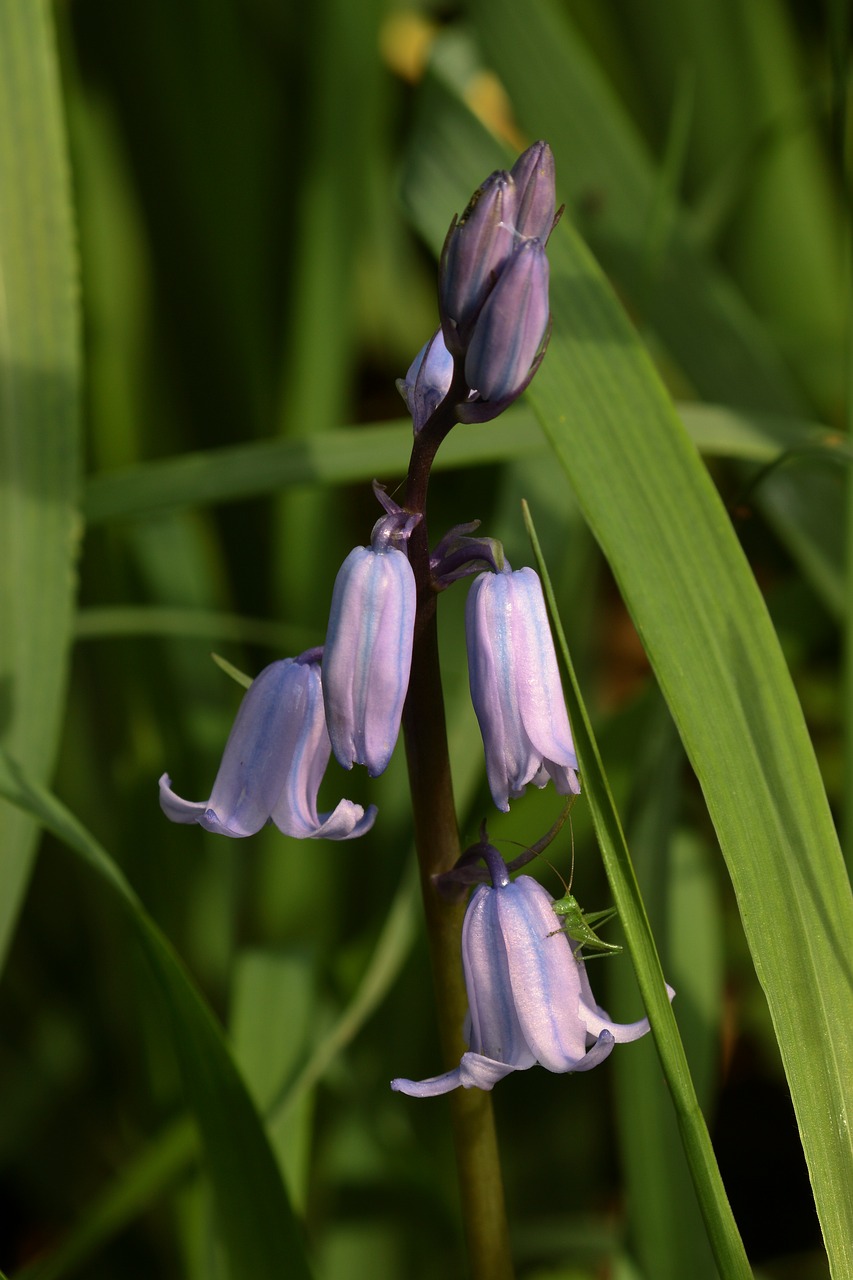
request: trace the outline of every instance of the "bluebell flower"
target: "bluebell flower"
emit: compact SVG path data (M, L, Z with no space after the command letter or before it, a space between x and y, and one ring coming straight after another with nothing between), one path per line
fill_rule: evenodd
M414 434L418 433L447 394L452 382L454 363L453 357L447 349L440 328L424 346L413 361L404 379L397 379L397 387L403 397L412 416Z
M180 823L197 823L209 831L236 838L250 836L272 821L284 834L300 838L350 839L364 834L372 826L376 815L375 805L367 808L343 799L331 813L317 814L318 790L332 751L325 723L319 650L312 650L295 659L287 659L270 664L256 677L244 696L225 748L210 800L190 803L173 793L167 773L160 778L160 804L168 819Z
M366 765L371 776L377 776L385 770L398 737L410 673L416 604L415 578L405 552L393 543L406 540L416 519L384 498L389 513L375 524L370 547L356 547L342 564L334 586L323 660L323 679L327 724L334 754L343 767L351 769L353 762Z
M471 585L466 605L466 635L471 696L483 738L489 787L496 807L507 812L510 798L520 797L529 782L541 788L551 777L559 794L579 793L578 764L567 714L546 608L538 575L530 567L512 571L507 561L501 573L483 572Z
M489 1090L507 1074L539 1064L556 1073L587 1071L606 1059L616 1043L633 1041L649 1032L649 1019L619 1025L595 1002L583 960L559 928L549 893L535 880L524 875L511 882L498 852L492 849L487 859L494 884L480 886L472 895L462 927L462 959L469 1006L464 1038L469 1046L456 1069L422 1081L397 1078L390 1083L393 1090L417 1097L432 1097L460 1087Z

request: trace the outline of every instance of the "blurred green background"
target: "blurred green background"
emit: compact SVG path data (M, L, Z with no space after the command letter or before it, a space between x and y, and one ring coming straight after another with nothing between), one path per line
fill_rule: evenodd
M322 641L334 574L350 547L366 541L377 512L367 484L374 474L391 488L406 474L408 429L394 384L436 325L435 258L412 228L448 225L455 208L416 209L447 95L515 150L546 136L557 157L558 198L611 280L700 446L752 565L793 673L836 818L844 820L846 708L841 677L850 600L845 580L845 448L850 370L847 147L848 5L733 0L480 0L445 6L286 0L65 0L52 6L79 269L82 368L79 554L67 701L57 687L55 791L112 855L230 1033L237 1060L262 1111L318 1278L463 1276L467 1274L444 1104L414 1104L389 1093L389 1078L435 1074L440 1064L426 951L415 892L402 748L381 780L330 769L320 799L376 800L381 822L358 844L297 843L270 829L243 843L169 825L157 807L156 778L167 769L181 796L207 797L241 692L210 659L212 649L246 672ZM806 1279L828 1275L795 1121L765 1006L705 808L616 585L525 408L468 441L432 484L431 531L478 517L518 563L529 561L517 500L530 500L670 980L690 1062L748 1254L764 1276ZM10 928L0 1004L0 1266L9 1277L209 1277L226 1273L209 1187L185 1113L179 1066L140 947L107 892L49 836L5 896ZM651 1042L641 1042L584 1078L518 1072L494 1096L518 1274L540 1280L716 1275L685 1177ZM442 650L463 838L473 838L489 805L476 726L468 703L460 586L442 597ZM489 827L506 856L550 827L558 808L549 791L528 795ZM605 907L608 896L583 803L575 806L576 892L585 908ZM595 993L617 1018L639 1016L627 956L592 966ZM702 401L747 412L750 420L700 413ZM568 877L566 841L551 856ZM469 190L485 178L472 159Z

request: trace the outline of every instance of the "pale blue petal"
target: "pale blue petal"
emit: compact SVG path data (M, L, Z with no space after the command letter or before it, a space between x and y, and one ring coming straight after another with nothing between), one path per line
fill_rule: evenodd
M316 798L332 751L325 721L321 668L316 663L294 664L288 688L290 713L279 743L280 761L284 782L271 813L272 821L284 834L299 838L349 839L362 834L372 826L376 815L375 805L366 814L362 806L343 800L331 814L318 815Z
M176 822L194 822L215 833L240 838L254 834L266 824L284 783L280 746L294 712L288 692L295 663L291 658L268 665L253 681L243 698L228 739L209 801L200 804L184 801L172 792L166 774L160 783L160 803L167 817Z
M581 986L579 968L566 935L554 930L554 915L551 895L533 878L521 875L516 881L494 892L498 921L505 945L513 1000L521 1030L534 1058L551 1072L573 1071L586 1052L586 1028L578 1015Z
M629 1024L622 1024L612 1021L608 1013L596 1003L590 985L584 962L580 958L578 965L581 981L581 993L578 1006L578 1014L590 1037L597 1036L607 1033L612 1035L615 1043L628 1043L640 1038L649 1032L650 1026L648 1017ZM674 989L668 983L666 987L669 1000L672 1001L675 995Z
M455 1070L421 1081L414 1081L403 1078L397 1078L391 1081L391 1090L415 1097L433 1097L449 1092L458 1087L473 1088L490 1091L496 1083L517 1068L511 1065L495 1061L477 1053L466 1052Z
M474 1052L522 1070L537 1062L525 1038L517 1013L507 954L508 941L502 931L498 905L504 891L481 885L471 898L463 923L462 942L463 967L469 1002L469 1017L466 1025L469 1047Z

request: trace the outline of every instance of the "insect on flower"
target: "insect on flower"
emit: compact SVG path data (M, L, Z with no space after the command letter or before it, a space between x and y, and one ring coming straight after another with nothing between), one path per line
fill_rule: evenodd
M574 840L572 834L572 857L570 879L568 885L560 876L564 889L563 897L553 901L552 906L555 913L562 921L559 929L553 930L549 936L560 932L565 933L570 940L579 944L575 950L577 954L585 947L589 953L585 958L589 959L597 955L617 954L623 950L621 946L608 943L598 937L596 930L617 916L617 908L610 908L603 911L584 913L577 900L571 893L574 873Z
M573 941L579 944L579 949L585 948L588 953L584 958L589 959L596 955L615 954L622 951L622 946L608 943L598 937L596 930L611 920L618 914L615 907L599 912L584 913L576 899L569 891L570 886L566 886L566 891L563 897L551 903L555 914L563 920L559 929L553 930L551 934L563 932Z

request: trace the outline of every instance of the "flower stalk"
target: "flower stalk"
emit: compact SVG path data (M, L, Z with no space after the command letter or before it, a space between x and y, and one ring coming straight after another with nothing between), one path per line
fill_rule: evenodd
M409 538L408 550L418 592L409 689L403 713L403 727L412 802L413 820L434 985L442 1057L448 1068L458 1061L465 1048L462 1031L468 1004L460 958L460 938L465 902L449 903L438 891L435 878L453 868L461 852L453 793L439 660L435 592L431 579L428 533L425 512L430 467L438 446L455 423L456 390L467 392L460 375L455 375L451 390L414 440L405 503L407 511L423 516ZM457 1091L450 1099L452 1126L471 1273L475 1280L511 1280L513 1272L491 1095L474 1089Z

